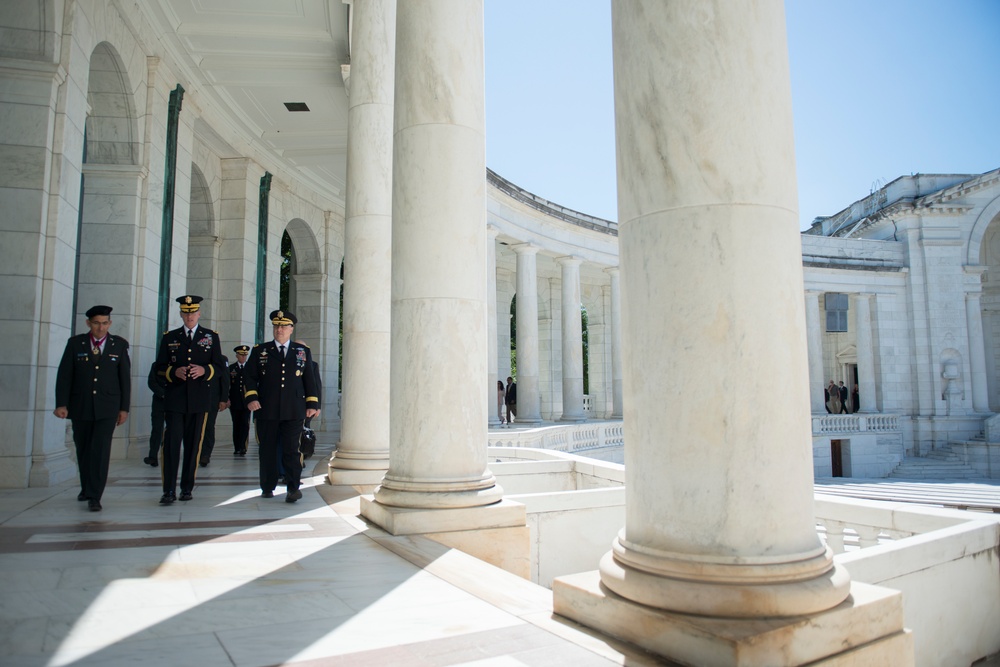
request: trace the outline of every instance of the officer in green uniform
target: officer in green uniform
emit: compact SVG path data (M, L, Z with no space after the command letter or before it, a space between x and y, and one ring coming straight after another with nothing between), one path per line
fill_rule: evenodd
M226 372L218 334L199 325L201 296L187 295L175 299L179 303L183 326L165 333L161 340L156 361L158 373L163 375L167 383L164 400L166 430L163 447L162 466L163 493L159 502L167 506L177 499L176 492L178 464L181 468L180 501L191 501L202 440L211 406L212 392L210 382L216 374Z
M55 417L71 419L81 485L78 501L87 500L90 511L102 510L101 500L108 476L112 437L115 427L125 422L129 413L131 383L130 374L129 343L123 338L109 334L111 307L101 305L90 308L86 313L89 332L69 338L57 372Z
M255 346L245 369L245 402L248 410L255 413L259 446L261 497L271 498L278 481L277 457L279 451L285 471L286 502L293 503L303 496L299 489L302 466L298 447L304 419L318 416L321 397L315 381L310 350L307 346L290 341L297 318L289 311L275 310L270 314L274 340Z

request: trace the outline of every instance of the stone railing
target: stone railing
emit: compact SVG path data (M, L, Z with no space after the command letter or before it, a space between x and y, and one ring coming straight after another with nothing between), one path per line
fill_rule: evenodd
M1000 650L1000 569L997 564L1000 545L1000 522L994 515L947 509L919 508L886 502L823 496L816 495L815 508L818 532L834 553L836 561L845 566L853 580L902 590L906 625L913 630L917 667L935 667L939 665L967 665Z
M849 433L887 433L900 431L899 416L894 414L830 414L826 415L813 415L812 420L812 431L814 435Z
M623 422L619 421L586 422L577 424L565 424L549 425L521 430L489 432L488 439L489 447L526 447L571 453L608 447L621 447L624 443Z

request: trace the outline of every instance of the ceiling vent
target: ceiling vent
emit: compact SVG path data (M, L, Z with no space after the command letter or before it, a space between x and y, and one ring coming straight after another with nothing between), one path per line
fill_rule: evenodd
M285 102L284 105L288 111L293 112L309 112L310 110L305 102Z

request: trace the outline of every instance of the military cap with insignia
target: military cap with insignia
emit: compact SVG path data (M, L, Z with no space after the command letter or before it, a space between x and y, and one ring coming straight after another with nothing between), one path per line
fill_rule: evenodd
M109 306L103 305L97 305L92 307L86 311L86 315L87 319L91 319L96 316L110 316L113 309Z
M297 319L291 311L284 310L276 310L271 312L270 316L269 316L273 325L293 325L297 323Z
M204 300L203 297L195 295L185 295L177 298L176 300L180 305L180 311L183 313L188 313L195 312L200 310L200 303Z
M250 350L250 346L245 344L241 344L233 348L233 351L238 354L248 354Z

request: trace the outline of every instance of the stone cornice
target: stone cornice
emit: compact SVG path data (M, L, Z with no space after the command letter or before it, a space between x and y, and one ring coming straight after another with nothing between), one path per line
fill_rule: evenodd
M487 169L487 183L513 199L547 215L573 224L582 227L614 236L618 235L617 223L585 214L566 208L537 196L519 187L503 178L491 170Z

